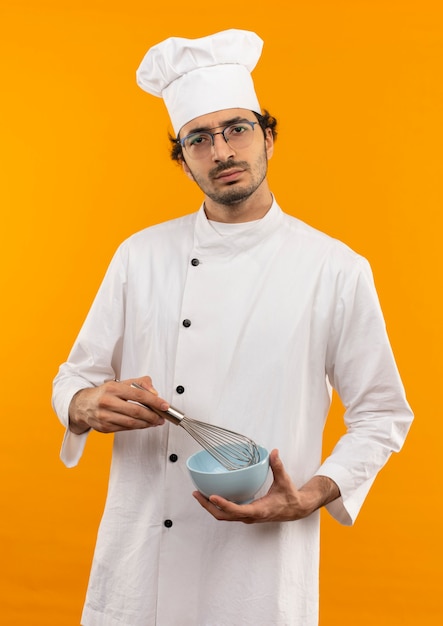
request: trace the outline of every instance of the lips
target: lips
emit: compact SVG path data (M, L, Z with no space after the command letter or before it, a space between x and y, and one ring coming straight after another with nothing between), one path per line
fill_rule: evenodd
M225 170L220 173L216 176L215 177L216 180L219 180L223 182L229 182L233 180L235 180L242 174L244 170L242 169L232 169L228 170Z

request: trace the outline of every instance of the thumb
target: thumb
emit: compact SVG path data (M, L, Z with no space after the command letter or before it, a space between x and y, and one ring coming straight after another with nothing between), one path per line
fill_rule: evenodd
M271 469L274 475L274 480L278 476L284 474L284 469L283 464L280 458L278 449L273 449L270 454L269 460Z

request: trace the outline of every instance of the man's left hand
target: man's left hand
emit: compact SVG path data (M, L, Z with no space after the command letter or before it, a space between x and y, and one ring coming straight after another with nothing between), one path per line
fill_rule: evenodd
M205 509L218 520L231 521L239 521L247 524L269 522L293 521L306 517L319 508L340 496L340 492L336 483L326 476L315 476L299 489L294 484L289 475L285 470L277 450L273 449L270 455L270 466L273 473L274 481L266 495L248 504L236 504L217 495L211 495L208 499L197 491L192 494L201 505Z

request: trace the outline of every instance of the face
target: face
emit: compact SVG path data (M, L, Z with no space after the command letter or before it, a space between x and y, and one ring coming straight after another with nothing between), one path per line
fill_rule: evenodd
M234 149L230 143L225 141L222 134L215 134L214 139L214 144L206 157L199 159L193 159L183 148L183 169L190 179L196 182L207 198L220 205L227 206L236 205L248 199L259 189L266 178L268 159L272 156L273 148L273 142L272 131L268 128L265 134L257 123L254 127L252 142L246 148ZM184 137L197 130L208 130L212 133L216 133L231 124L243 121L257 122L255 115L250 111L243 109L228 109L199 117L186 124L180 131L180 137Z

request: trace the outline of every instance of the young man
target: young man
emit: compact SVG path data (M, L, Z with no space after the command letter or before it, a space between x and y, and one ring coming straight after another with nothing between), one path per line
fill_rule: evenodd
M138 71L138 84L148 92L164 98L175 132L173 153L185 172L201 189L205 200L197 213L146 229L123 243L117 251L67 362L62 365L54 384L54 407L67 429L62 450L63 461L71 467L79 461L89 430L115 433L108 499L100 529L82 621L83 626L271 626L316 626L318 615L319 508L325 505L340 523L352 524L378 471L402 445L412 419L388 341L368 262L349 248L281 211L270 191L265 173L274 148L275 119L261 112L250 74L261 54L262 41L252 32L232 30L195 40L171 38L149 50ZM181 429L168 425L155 411L167 409L169 402L189 415L241 432L271 450L269 480L254 502L238 506L214 494L209 500L193 491L184 462L199 446ZM321 464L322 431L330 403L331 386L337 390L346 408L347 431L330 456ZM130 387L136 380L145 390Z

